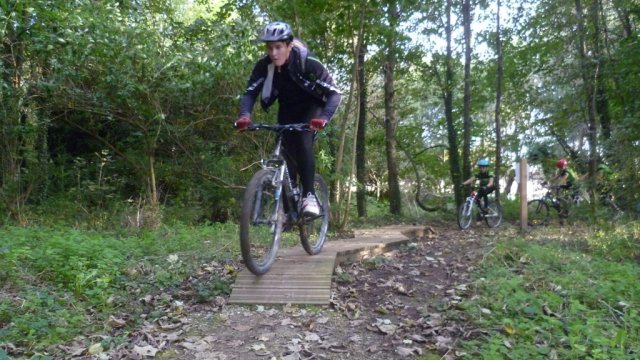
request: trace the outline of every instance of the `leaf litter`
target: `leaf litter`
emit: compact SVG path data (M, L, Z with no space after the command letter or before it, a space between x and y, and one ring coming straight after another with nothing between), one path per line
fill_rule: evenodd
M462 232L451 224L432 225L427 237L415 239L408 245L384 254L384 260L369 258L357 263L339 264L334 273L330 306L301 306L288 304L283 306L244 306L228 304L228 294L211 296L204 301L196 295L195 283L204 283L212 278L232 278L242 267L236 263L205 263L178 289L169 289L161 294L146 294L139 301L147 307L144 324L133 330L124 330L131 321L125 314L114 314L108 322L112 337L126 331L126 341L105 349L93 347L89 337L78 338L74 343L58 347L70 358L91 356L108 359L243 359L370 359L411 358L432 354L444 359L455 359L466 354L455 349L458 340L485 334L488 330L467 328L468 319L448 315L471 292L469 274L481 260L495 231L481 228ZM557 315L546 307L543 311L550 316Z

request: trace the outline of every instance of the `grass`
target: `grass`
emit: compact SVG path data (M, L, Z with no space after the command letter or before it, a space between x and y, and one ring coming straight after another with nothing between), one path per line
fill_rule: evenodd
M501 240L486 257L474 276L473 293L454 310L454 317L467 319L472 327L485 330L486 334L461 344L470 359L517 359L540 358L586 359L637 358L640 345L640 288L636 285L640 274L638 263L640 226L637 222L622 226L598 220L588 231L572 233L554 227L537 229L527 238ZM147 294L156 294L181 283L202 264L212 261L223 263L240 258L236 224L214 224L203 226L188 226L176 223L134 233L129 230L105 231L78 230L68 226L43 225L27 227L4 226L0 233L0 345L18 348L26 356L54 351L55 346L69 341L79 335L106 332L109 316L115 313L129 314L132 321L126 325L131 328L137 327L144 309L139 299ZM361 227L413 221L420 222L442 220L454 222L456 216L439 213L424 214L422 218L409 217L397 218L388 216L386 203L368 207L370 217L353 222ZM229 279L195 279L193 286L195 302L207 302L216 295L229 290ZM299 247L297 232L286 234L285 242ZM504 206L506 217L515 216L516 207L507 202ZM0 347L0 360L7 357ZM147 320L155 315L149 312Z
M559 236L558 229L537 231L534 237L500 241L496 247L485 259L473 282L473 292L457 311L472 321L472 326L486 331L487 335L466 342L462 345L469 359L528 359L535 358L578 359L636 359L640 354L640 288L637 284L640 274L640 267L636 258L640 252L640 225L636 223L607 230L599 230L584 236L575 233L568 237Z
M60 227L4 227L0 233L0 301L0 343L16 346L28 354L44 352L49 346L65 342L79 335L102 330L110 314L117 311L132 314L131 319L138 319L142 309L139 300L142 294L153 293L180 283L200 265L213 260L224 261L238 258L237 226L230 224L216 224L208 226L192 227L176 224L153 231L145 231L135 234L121 234L78 230ZM229 286L215 280L196 289L205 297Z

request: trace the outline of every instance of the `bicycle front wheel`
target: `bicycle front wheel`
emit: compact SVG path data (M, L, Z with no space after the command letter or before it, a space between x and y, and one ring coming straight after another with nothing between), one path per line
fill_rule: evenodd
M547 203L542 200L538 199L536 200L532 200L527 203L528 221L528 225L533 227L545 225L547 223L549 216L549 208Z
M273 264L278 248L284 220L282 201L276 201L275 195L277 188L274 184L275 170L259 170L252 178L245 190L240 223L240 240L242 256L246 266L253 274L258 275L266 273Z
M500 205L492 201L488 205L486 209L487 211L484 216L486 224L491 228L496 228L501 224L502 220L502 210Z
M461 204L458 210L458 224L461 230L465 230L469 228L471 224L472 220L472 204L470 201L466 201L462 204Z
M321 251L326 239L329 223L329 199L328 188L324 180L321 176L316 174L314 181L314 189L320 208L320 215L313 218L302 218L302 223L300 227L300 238L302 246L309 255L313 255L317 254Z

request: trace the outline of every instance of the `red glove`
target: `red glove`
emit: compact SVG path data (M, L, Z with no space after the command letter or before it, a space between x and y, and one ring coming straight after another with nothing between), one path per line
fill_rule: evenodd
M309 125L312 130L317 131L321 130L322 129L326 126L327 120L320 118L316 118L312 119Z
M236 120L234 124L234 127L239 130L245 130L251 125L251 121L249 117L246 116L242 116Z

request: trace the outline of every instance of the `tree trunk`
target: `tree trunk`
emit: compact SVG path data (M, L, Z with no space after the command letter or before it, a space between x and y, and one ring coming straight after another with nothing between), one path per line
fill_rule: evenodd
M0 191L2 201L8 210L9 217L24 224L24 206L33 187L28 178L29 171L24 172L20 169L29 167L29 155L33 155L34 139L28 139L29 134L39 133L35 127L28 130L29 125L27 119L29 113L33 114L32 109L28 109L29 105L27 90L30 79L26 78L29 73L25 68L27 57L27 46L29 42L27 29L30 23L30 14L16 4L17 22L5 27L5 32L2 41L3 48L0 54L0 65L4 71L0 85L0 151L2 171L0 175L2 181Z
M460 164L458 149L458 144L457 135L454 124L453 113L453 84L454 78L452 52L452 37L451 14L452 0L446 0L446 62L445 79L443 93L443 97L445 109L445 116L447 127L449 150L449 161L451 176L454 185L456 202L458 207L463 201L462 188L458 185L461 183Z
M503 61L501 41L500 15L501 1L497 0L496 27L496 42L497 64L496 94L495 109L496 146L495 175L494 181L495 187L495 196L496 202L500 203L500 185L499 181L500 177L500 171L502 159L501 156L501 103L502 91L503 69Z
M354 65L351 83L349 89L349 94L345 105L344 118L340 124L338 149L336 153L335 169L335 173L338 177L335 182L335 189L333 190L331 199L333 203L339 203L343 195L342 194L343 191L341 187L343 175L344 175L343 168L345 144L346 140L347 128L348 122L349 124L350 111L353 99L353 92L354 92L356 76L355 71L358 65L356 60L354 61Z
M358 217L364 217L367 215L366 206L366 159L365 155L366 105L366 86L365 79L364 62L366 50L365 46L362 46L358 54L358 61L359 67L357 72L358 74L357 83L359 104L358 120L356 140L356 168L357 190L356 196Z
M387 40L387 50L386 61L384 65L384 74L385 82L384 86L385 106L385 123L386 145L390 213L396 215L401 215L401 194L399 186L398 173L398 169L396 157L396 137L397 120L395 112L394 93L395 93L394 82L395 56L396 49L395 45L396 41L396 28L398 21L398 12L396 2L392 1L388 8L388 16L390 27L390 31Z
M463 13L463 23L464 31L465 51L464 74L464 88L463 121L463 153L462 179L468 179L471 175L471 115L471 71L470 73L472 51L471 44L471 7L470 0L464 0L462 9Z
M593 180L590 183L590 194L595 200L595 176L597 152L597 130L596 123L597 115L596 110L594 86L592 80L594 73L589 65L586 52L586 36L583 12L581 0L575 0L577 26L578 46L578 52L581 65L581 73L584 84L585 102L587 109L587 121L589 149L589 178Z
M625 38L631 38L633 33L632 26L629 13L629 9L623 4L622 5L621 0L614 0L614 7L619 20L622 26L623 30L623 34Z
M596 61L595 78L596 84L595 105L602 132L601 131L602 140L606 143L611 137L611 118L609 110L608 96L606 86L605 80L602 75L605 71L606 65L605 56L600 45L602 33L600 23L600 6L601 0L594 0L591 9L591 16L594 28L593 35L593 55Z
M336 158L336 172L339 176L336 182L335 191L334 204L343 204L345 205L338 209L337 217L339 220L339 229L343 229L347 226L351 197L351 186L347 185L342 190L342 179L347 178L346 184L349 184L352 177L354 166L351 166L351 170L347 172L343 172L344 153L346 138L347 128L355 90L357 86L358 70L360 66L359 61L359 56L360 50L364 45L364 39L365 21L364 21L366 5L366 0L362 0L360 8L359 25L358 34L353 54L354 62L352 73L352 79L350 87L348 99L346 105L344 120L341 125L340 132L340 138L339 149ZM355 130L357 133L357 120ZM344 196L343 191L348 194ZM341 201L344 197L345 201ZM344 213L341 215L340 211ZM352 153L355 155L355 151Z

